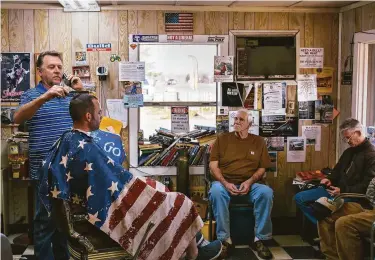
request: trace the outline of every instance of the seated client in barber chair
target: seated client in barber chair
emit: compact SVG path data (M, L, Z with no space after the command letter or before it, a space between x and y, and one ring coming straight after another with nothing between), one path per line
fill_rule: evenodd
M220 241L209 242L205 241L199 232L203 224L192 202L184 195L179 193L158 191L139 178L134 176L120 165L120 161L111 157L101 147L91 132L99 128L101 117L101 110L98 100L94 96L87 94L80 94L73 98L70 104L70 113L73 120L73 130L65 132L52 148L40 171L42 177L39 193L40 199L50 214L52 210L51 198L60 199L66 201L80 201L85 207L89 222L106 234L132 256L137 253L137 259L159 259L163 260L178 259L186 253L186 259L216 259L220 255L222 247Z
M230 234L229 211L229 205L232 198L242 196L246 197L247 201L253 205L255 220L255 237L254 241L249 241L253 249L257 251L258 256L264 259L268 259L272 258L272 254L263 242L272 238L272 231L271 212L273 200L273 192L271 188L263 184L259 183L263 178L265 171L270 165L270 159L268 154L267 147L262 137L247 133L252 122L252 117L248 114L247 110L239 110L236 114L234 124L234 132L226 133L219 135L215 142L211 153L209 166L212 174L215 180L212 184L209 193L209 198L212 203L213 211L216 221L216 232L218 239L222 241L223 245L223 254L229 254L233 247ZM248 232L253 232L253 230L248 230Z

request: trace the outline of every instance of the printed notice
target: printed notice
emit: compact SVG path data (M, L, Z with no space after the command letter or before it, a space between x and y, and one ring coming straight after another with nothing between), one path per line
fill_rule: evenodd
M312 126L302 126L302 136L305 137L306 137L306 144L309 145L315 145L315 151L321 151L321 126L319 125L316 125Z
M300 48L300 68L323 68L324 54L324 48Z
M298 84L297 89L298 97L298 101L313 101L317 100L317 87L316 74L312 74L308 75L298 75L298 81L297 79Z
M306 158L306 138L304 137L287 137L287 162L305 162Z
M234 57L232 56L215 56L214 59L214 81L217 82L233 82L233 61Z
M122 62L120 63L119 64L119 81L145 81L145 62Z
M123 122L123 127L125 128L127 125L128 116L127 109L126 110L123 104L123 100L121 99L107 99L106 101L107 103L108 115L110 118L118 120Z
M174 133L187 133L189 130L189 108L186 106L182 107L171 107L171 132Z

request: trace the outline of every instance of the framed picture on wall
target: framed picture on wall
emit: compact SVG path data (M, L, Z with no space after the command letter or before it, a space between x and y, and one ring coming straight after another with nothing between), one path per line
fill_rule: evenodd
M30 53L19 53L13 52L11 53L1 53L1 102L19 102L21 97L22 93L30 88Z

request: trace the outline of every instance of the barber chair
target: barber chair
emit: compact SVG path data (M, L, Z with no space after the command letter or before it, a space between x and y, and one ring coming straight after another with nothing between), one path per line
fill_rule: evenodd
M106 234L88 222L85 208L79 205L73 204L69 202L57 199L52 199L52 218L56 221L56 225L59 231L66 234L68 242L68 247L70 255L70 259L78 260L97 259L111 259L115 260L119 259L124 260L133 260L137 259L139 251L148 233L152 227L152 224L149 225L138 249L134 256L130 255Z
M253 211L253 205L246 201L244 197L232 197L229 207L230 215L230 223L231 237L233 244L238 245L245 244L243 245L248 245L250 241L254 241L254 231L255 221ZM206 153L204 159L204 170L206 186L205 191L206 196L208 199L208 192L211 185L212 180L210 171L209 166L209 160L210 154ZM214 216L211 202L208 200L209 205L208 208L208 218L209 224L208 229L209 231L208 240L211 241L213 240L212 232L213 226L213 220ZM247 232L243 232L246 230Z

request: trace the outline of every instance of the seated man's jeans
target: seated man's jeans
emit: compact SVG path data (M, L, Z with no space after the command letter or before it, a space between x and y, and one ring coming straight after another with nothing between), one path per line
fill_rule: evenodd
M258 239L263 240L267 240L272 238L272 228L271 213L273 202L273 190L269 187L265 185L257 183L254 183L247 195L242 195L247 197L249 203L254 204L255 228L255 234ZM216 221L216 228L217 238L222 241L224 241L230 237L230 221L229 204L232 196L220 182L214 181L211 186L209 193L209 199L211 202L213 207L213 211ZM249 230L248 232L253 232L253 230ZM239 185L237 185L238 189Z
M318 187L318 188L302 191L296 194L294 198L296 202L296 204L301 210L306 217L315 225L317 224L317 220L313 215L313 210L311 206L310 207L311 202L313 202L322 197L332 198L332 196L327 192L325 188L321 187Z
M35 200L36 198L36 212L34 220L34 233L35 251L36 259L41 260L69 260L69 253L67 245L67 238L63 233L58 231L54 222L48 215L48 213L46 209L39 199L38 190L38 185L36 185Z

